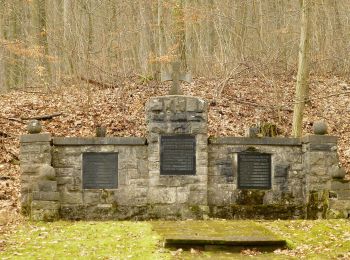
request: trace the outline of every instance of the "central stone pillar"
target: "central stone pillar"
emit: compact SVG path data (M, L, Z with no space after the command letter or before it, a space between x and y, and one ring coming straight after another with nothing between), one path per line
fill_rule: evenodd
M208 214L207 197L208 162L207 139L208 125L207 102L197 97L183 96L165 96L151 98L146 106L146 119L148 131L149 189L148 196L150 214L157 218L175 219L178 218L194 218L199 219L204 217ZM175 140L165 147L165 140ZM189 147L195 151L185 151L181 154L182 149L186 150ZM182 171L185 167L193 169L193 171ZM194 166L191 160L191 152L193 152ZM192 146L186 145L186 141L190 140ZM174 160L172 160L172 153L174 153ZM164 152L167 148L167 154ZM171 147L175 147L173 151ZM171 169L175 169L173 173Z

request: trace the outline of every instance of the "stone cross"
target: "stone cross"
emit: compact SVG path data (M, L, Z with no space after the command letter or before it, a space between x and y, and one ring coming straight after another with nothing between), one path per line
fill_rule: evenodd
M172 81L172 86L169 92L169 95L183 95L183 92L180 87L180 81L184 81L189 83L192 82L192 77L190 73L181 73L180 70L180 62L173 62L172 65L172 73L165 73L161 75L161 80L162 82L167 81Z

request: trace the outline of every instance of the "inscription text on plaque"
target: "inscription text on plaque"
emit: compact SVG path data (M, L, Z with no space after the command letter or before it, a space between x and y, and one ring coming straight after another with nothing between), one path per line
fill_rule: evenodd
M196 141L195 136L187 135L176 135L174 136L161 136L161 140L160 144L161 148L160 155L160 175L196 175Z
M238 189L271 189L271 155L267 154L252 152L244 152L238 154Z
M90 152L86 153L83 153L83 189L114 189L118 187L118 153L101 153Z

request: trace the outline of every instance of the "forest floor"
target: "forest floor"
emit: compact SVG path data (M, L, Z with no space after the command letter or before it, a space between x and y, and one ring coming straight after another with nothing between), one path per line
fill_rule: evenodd
M209 221L188 221L176 222L177 226L185 227L190 235L198 232L197 226L207 226L207 233L212 233L213 226L227 227L235 230L235 226L240 232L247 233L244 229L248 229L248 233L251 234L251 226L264 229L287 241L288 249L278 249L272 252L265 252L253 248L239 251L202 251L198 249L190 248L186 250L178 249L167 249L162 246L163 236L156 229L158 225L169 227L174 222L158 221L137 222L111 221L98 222L88 221L71 222L59 221L50 223L25 221L19 224L2 238L2 249L0 246L0 259L110 259L140 259L144 260L163 259L282 259L350 259L350 224L348 220L325 220L307 221L303 220L283 221L237 221L211 220Z
M43 132L48 132L55 136L93 136L97 125L107 126L107 136L146 136L145 113L145 105L150 97L165 95L169 88L169 83L161 83L154 81L143 82L141 78L133 77L121 81L113 87L103 87L81 81L74 84L69 84L47 88L27 88L0 95L0 212L19 212L20 177L19 160L19 136L26 133L26 126L28 118L50 114L62 113L61 115L42 122L43 126ZM279 76L278 79L268 77L262 74L248 72L224 79L212 79L196 78L193 83L182 87L186 95L192 95L204 98L210 103L209 110L209 136L243 136L247 127L266 122L275 123L278 128L279 136L291 136L293 102L295 89L295 78L291 76ZM306 108L304 119L304 134L311 133L313 122L317 120L325 120L329 127L329 134L339 136L339 147L338 151L342 165L350 177L350 81L336 77L320 77L312 76L311 81L310 92L311 102ZM2 218L0 213L0 228Z

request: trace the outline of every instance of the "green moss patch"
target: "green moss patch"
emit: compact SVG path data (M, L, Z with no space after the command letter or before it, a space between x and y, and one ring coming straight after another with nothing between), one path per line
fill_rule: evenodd
M140 259L144 260L163 259L247 259L248 255L250 259L334 259L338 258L345 259L350 259L350 220L313 220L253 221L239 221L209 220L207 221L187 221L169 222L165 221L143 222L122 222L118 221L96 222L74 222L62 221L50 223L26 222L19 224L16 230L10 234L0 237L0 241L4 240L3 246L0 247L0 259ZM225 251L203 251L195 249L186 251L178 249L172 251L163 248L162 241L162 235L173 235L180 234L195 235L204 234L219 237L225 235L232 236L237 235L243 237L258 236L265 236L286 239L290 249L281 249L267 253L261 250L248 249L237 253Z
M272 251L279 248L286 249L286 241L281 238L259 224L252 221L235 221L212 220L208 221L182 221L164 222L160 221L152 223L154 230L158 232L163 238L165 247L170 248L178 248L187 249L196 248L203 251L213 250L216 251L240 251L247 248L258 248L265 251Z
M271 240L282 239L271 231L265 228L261 225L253 221L233 221L219 220L197 221L189 220L187 221L158 221L152 222L153 229L163 237L211 237L215 239L221 238L224 239L236 239L249 240L256 239Z
M51 223L33 223L29 222L22 225L15 231L5 245L5 251L0 252L0 259L166 259L167 257L157 250L162 248L158 245L159 241L158 235L151 230L151 225L145 222L114 222L110 221L106 222L66 222L60 221Z

